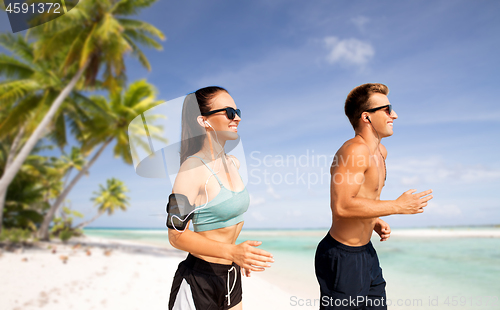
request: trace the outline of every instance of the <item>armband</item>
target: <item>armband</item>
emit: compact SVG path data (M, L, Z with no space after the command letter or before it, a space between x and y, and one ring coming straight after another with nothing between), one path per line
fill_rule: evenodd
M172 193L169 197L169 200L166 207L166 210L168 214L167 217L166 226L171 229L181 230L185 230L187 223L191 220L194 215L195 206L190 204L188 199L185 195L181 194L176 194Z

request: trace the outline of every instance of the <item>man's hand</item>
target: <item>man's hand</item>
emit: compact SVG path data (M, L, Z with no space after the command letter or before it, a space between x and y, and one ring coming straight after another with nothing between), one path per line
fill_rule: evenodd
M423 208L427 206L429 200L433 198L433 195L428 195L432 193L432 190L428 190L423 192L414 194L416 191L414 188L405 192L399 197L395 200L398 204L399 209L398 214L411 214L422 213L424 212Z
M374 231L381 237L380 241L387 241L390 236L391 230L389 224L384 221L380 219L378 219L374 227Z

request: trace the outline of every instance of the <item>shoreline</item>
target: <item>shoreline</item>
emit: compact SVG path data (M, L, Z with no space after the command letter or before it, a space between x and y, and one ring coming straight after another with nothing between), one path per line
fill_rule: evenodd
M435 236L466 237L470 236L475 237L500 237L500 227L487 226L483 227L460 227L439 227L417 228L406 228L392 227L392 234L396 235L407 236L421 235L426 236ZM323 228L319 229L243 229L240 234L240 236L249 235L260 236L258 235L271 236L280 236L284 235L291 236L323 236L328 232L329 228ZM86 228L83 230L91 233L97 231L136 232L155 234L159 234L166 233L165 229L161 228L156 229L144 228ZM112 238L108 238L114 240L119 240Z
M150 309L167 309L172 279L179 263L186 258L186 254L172 247L155 245L142 242L85 236L71 239L66 245L58 240L36 243L32 246L10 252L4 251L0 253L0 272L3 282L10 284L0 289L0 299L3 309L16 310L26 310L44 308L54 310L79 309L83 310L94 309L142 309L146 306ZM245 309L290 309L290 294L280 287L279 283L272 283L253 272L250 278L242 277L243 293L243 301ZM306 306L300 309L313 309Z
M179 263L186 258L186 253L175 249L160 236L164 231L151 231L151 235L146 232L109 234L104 229L102 233L94 230L96 236L88 235L71 239L66 245L58 240L48 242L39 242L32 247L26 247L22 250L0 253L0 269L4 282L10 284L0 291L0 303L5 309L16 310L47 308L51 310L68 309L143 309L145 304L152 309L166 309L173 276ZM275 257L277 264L262 273L253 272L250 278L242 277L243 293L243 301L245 309L296 309L292 302L297 301L318 300L319 288L314 275L312 256L297 258L298 253L276 250ZM500 229L396 229L391 234L396 244L407 241L423 244L434 239L437 243L448 242L445 238L468 239L475 244L474 238L482 238L476 242L496 242L500 236ZM386 268L388 282L387 293L392 299L416 297L406 291L408 274L402 269ZM262 236L277 236L278 240L296 240L289 236L322 237L327 232L323 230L309 231L306 235L303 230L289 231L272 231L270 235L265 231L259 232L244 230L240 236L244 239ZM449 282L441 281L435 285L441 294L459 292L463 287L448 288ZM432 279L433 275L429 274L418 278L422 290L422 281ZM390 256L405 254L388 246ZM448 257L437 257L437 264ZM303 305L298 309L317 309ZM424 289L420 293L429 295L430 290ZM301 243L302 251L308 249ZM51 253L55 246L57 253ZM61 257L66 257L66 264ZM384 262L390 263L387 257ZM288 255L294 255L293 259Z

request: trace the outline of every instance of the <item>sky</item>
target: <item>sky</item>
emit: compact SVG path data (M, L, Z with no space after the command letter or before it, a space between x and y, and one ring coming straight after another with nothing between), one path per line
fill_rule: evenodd
M363 83L374 82L386 84L390 90L388 97L398 115L394 123L394 135L382 140L388 151L386 184L381 196L381 200L393 200L409 189L425 190L433 189L434 198L422 215L394 215L384 218L392 227L415 227L500 224L500 176L499 141L500 109L497 84L499 79L500 22L496 16L500 9L498 1L244 1L162 1L140 13L137 18L151 23L166 35L162 51L143 49L153 68L149 73L133 58L127 58L127 72L130 82L144 78L157 87L160 100L172 100L204 86L219 85L227 88L243 115L238 131L244 150L251 204L245 216L245 228L325 228L331 225L329 168L333 156L341 145L355 135L342 108L350 89ZM91 201L92 193L109 178L115 177L125 182L129 189L130 205L126 212L118 212L111 216L104 215L93 223L92 227L130 227L159 229L165 227L165 204L172 187L167 179L149 179L138 176L132 167L113 157L111 145L90 169L90 175L79 182L68 197L72 208L92 217L97 212ZM6 13L0 11L0 32L10 31Z

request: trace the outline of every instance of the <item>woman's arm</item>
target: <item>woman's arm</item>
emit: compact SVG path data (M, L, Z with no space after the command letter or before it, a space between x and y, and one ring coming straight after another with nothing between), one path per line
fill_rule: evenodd
M254 248L262 243L258 241L246 241L237 245L224 243L212 240L192 231L189 230L189 222L187 228L183 232L173 229L169 229L169 241L175 248L195 254L221 258L233 261L241 267L254 271L263 271L265 267L271 267L268 263L274 261L271 254L266 251ZM173 193L182 194L186 196L192 205L201 191L204 193L205 180L200 180L200 175L204 175L203 164L200 165L199 159L193 158L188 158L182 165L176 178L173 188ZM260 266L261 268L253 267Z
M263 242L257 241L246 241L237 245L215 241L205 237L188 229L183 232L179 232L169 228L169 240L172 246L178 249L195 254L221 258L233 261L241 267L254 271L264 271L264 267L270 267L269 262L274 262L273 256L269 252L256 248Z

